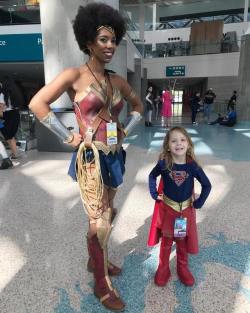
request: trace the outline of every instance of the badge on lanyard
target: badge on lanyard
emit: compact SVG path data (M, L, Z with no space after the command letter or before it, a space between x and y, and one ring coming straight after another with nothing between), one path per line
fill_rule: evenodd
M174 230L174 237L179 238L181 238L186 237L187 223L187 218L183 218L179 217L181 218L177 218L175 219Z
M111 146L112 145L117 144L117 123L115 122L108 122L110 123L106 123L107 131L107 145Z

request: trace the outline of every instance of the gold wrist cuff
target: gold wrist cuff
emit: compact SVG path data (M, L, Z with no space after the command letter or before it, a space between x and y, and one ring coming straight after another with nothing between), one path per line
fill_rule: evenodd
M65 140L63 142L67 144L71 144L69 143L73 142L74 138L74 134L72 132L69 137Z

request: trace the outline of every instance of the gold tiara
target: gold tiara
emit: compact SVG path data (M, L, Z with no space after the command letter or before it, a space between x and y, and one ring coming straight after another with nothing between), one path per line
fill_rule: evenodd
M97 31L97 32L103 28L110 32L111 33L115 35L115 31L114 30L111 26L106 25L102 25L98 27L96 31Z

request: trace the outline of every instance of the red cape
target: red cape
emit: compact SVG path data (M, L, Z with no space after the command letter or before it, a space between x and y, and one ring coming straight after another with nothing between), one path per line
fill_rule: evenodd
M159 241L161 237L161 233L160 229L156 227L158 215L159 213L159 208L160 202L156 201L155 200L154 210L152 218L151 225L148 238L148 243L147 241L148 246L153 246L159 243ZM160 181L158 188L158 194L162 194L163 192L163 182L161 178Z

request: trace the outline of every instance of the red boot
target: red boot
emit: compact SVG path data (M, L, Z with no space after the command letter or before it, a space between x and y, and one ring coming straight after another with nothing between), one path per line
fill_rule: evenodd
M93 261L94 269L95 284L94 289L94 294L107 309L115 311L122 311L125 307L125 305L118 295L117 291L113 288L107 272L108 272L107 268L106 255L105 251L100 245L100 244L96 234L88 240L89 253Z
M111 276L117 276L121 274L122 270L122 269L108 261L108 274ZM93 273L94 271L94 266L93 261L91 257L89 257L87 265L87 269L89 273L90 272Z
M184 240L176 240L176 244L177 264L177 273L181 282L185 285L188 286L193 286L195 282L195 280L191 272L189 271L188 266L188 261L187 244L186 239L182 239Z
M167 283L171 275L169 265L169 260L171 252L171 249L173 241L171 238L168 238L163 236L161 240L160 250L159 261L158 269L157 269L154 280L155 284L159 286L165 286Z

